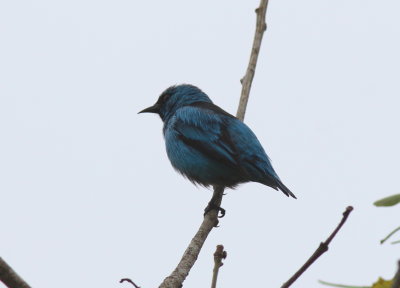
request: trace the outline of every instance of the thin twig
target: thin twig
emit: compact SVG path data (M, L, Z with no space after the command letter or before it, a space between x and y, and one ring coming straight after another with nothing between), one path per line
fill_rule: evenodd
M246 73L242 79L241 78L242 88L241 95L238 109L236 114L237 118L243 121L245 114L249 97L250 91L256 68L259 53L262 41L263 35L267 28L266 22L265 20L266 16L266 12L268 5L268 0L261 0L259 7L255 11L257 15L256 23L256 27L249 63L247 68Z
M218 211L212 210L206 214L202 222L198 231L189 244L179 263L171 275L164 279L163 283L158 288L181 288L183 282L189 273L194 264L207 237L211 231L218 223ZM257 17L256 30L248 68L246 73L242 81L242 91L237 114L238 118L243 121L246 109L252 82L254 75L263 34L266 29L265 18L268 0L261 0L259 8L256 9ZM217 201L214 202L215 205L220 206L222 201L223 191L223 187L214 187L214 193L213 197L217 197Z
M4 283L7 287L12 288L30 288L30 286L12 269L0 256L0 281Z
M135 284L131 279L127 278L124 278L119 281L120 283L127 282L131 283L135 288L141 288Z
M220 267L221 267L225 264L221 261L224 259L226 259L227 255L227 253L228 252L224 251L224 246L222 245L217 245L216 250L214 254L214 264L212 281L211 288L216 288L217 278L218 280L218 274Z
M400 288L400 259L398 262L398 269L394 277L393 281L392 288Z
M282 288L286 288L291 286L311 265L323 254L328 250L330 242L331 242L338 232L342 227L346 221L350 213L352 212L353 208L354 207L350 206L346 208L347 209L343 212L343 216L341 221L334 231L332 233L327 239L325 242L321 242L318 248L302 267L285 283L280 287Z
M397 228L390 233L383 239L379 242L382 244L387 240L398 231L400 230L400 227Z

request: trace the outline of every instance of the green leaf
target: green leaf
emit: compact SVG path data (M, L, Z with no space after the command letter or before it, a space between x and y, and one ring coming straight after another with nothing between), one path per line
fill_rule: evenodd
M385 238L380 241L381 243L382 244L393 235L397 232L400 231L400 227L397 228L387 235ZM393 243L391 244L393 244L397 243L395 242Z
M399 203L400 203L400 194L396 194L379 200L375 202L374 203L375 206L382 207L393 206Z
M393 280L384 280L383 278L379 277L377 281L371 286L350 286L346 285L338 284L331 283L319 280L319 283L329 286L333 287L348 288L391 288L392 286Z
M333 287L348 288L373 288L370 286L351 286L339 284L336 284L320 280L319 279L319 283L321 283L321 284Z
M373 284L372 288L391 288L392 286L392 284L393 280L384 280L383 278L379 278L378 281Z

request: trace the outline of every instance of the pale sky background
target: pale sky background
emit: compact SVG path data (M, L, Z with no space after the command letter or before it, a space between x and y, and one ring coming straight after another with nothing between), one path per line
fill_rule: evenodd
M235 115L241 87L239 81L247 66L254 30L256 1L128 1L124 0L14 1L1 0L0 6L0 255L33 287L49 288L94 287L131 287L128 283L118 284L119 279L128 276L144 288L157 287L174 268L202 220L203 210L211 196L209 189L197 188L174 171L167 158L161 131L162 123L157 115L137 115L138 111L153 104L164 89L175 83L191 83L200 87L222 108ZM375 200L399 192L400 131L400 2L395 0L285 0L271 0L267 14L268 29L264 39L245 120L262 142L282 180L299 197L296 201L260 184L245 184L224 196L223 207L228 211L218 229L213 230L183 287L197 288L210 286L215 245L224 244L229 255L220 273L217 287L280 287L304 262L337 225L346 206L353 205L356 209L327 252L292 287L325 287L317 283L318 279L346 284L369 285L380 276L387 278L394 276L400 245L379 245L379 240L400 224L399 208L376 208L372 204Z

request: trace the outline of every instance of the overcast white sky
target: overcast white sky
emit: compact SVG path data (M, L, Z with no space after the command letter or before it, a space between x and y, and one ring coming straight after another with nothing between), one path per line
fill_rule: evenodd
M74 0L64 1L0 1L0 255L34 287L48 288L95 287L131 287L117 282L120 278L130 277L144 288L157 287L174 268L202 220L203 209L211 196L211 191L194 186L175 172L167 159L161 132L162 124L157 115L137 115L138 111L153 104L164 88L177 83L192 83L202 88L216 104L235 114L241 88L239 80L243 75L247 64L254 31L256 1L130 1ZM209 287L215 246L223 243L229 255L218 277L219 287L280 287L337 225L346 206L353 205L355 209L347 224L333 242L330 250L292 287L321 287L317 279L348 284L369 285L380 276L388 278L394 275L400 246L379 245L379 240L400 224L399 208L377 208L371 205L375 200L399 192L400 134L400 55L400 2L393 0L288 0L272 0L267 11L268 30L265 35L245 121L259 137L284 183L298 196L296 201L260 184L245 184L225 196L223 204L228 214L210 235L194 268L185 282L185 287Z

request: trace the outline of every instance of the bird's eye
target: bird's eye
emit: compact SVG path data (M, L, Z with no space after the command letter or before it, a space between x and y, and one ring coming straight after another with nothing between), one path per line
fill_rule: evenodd
M162 95L161 95L160 99L159 99L161 103L165 103L171 95L166 93Z

